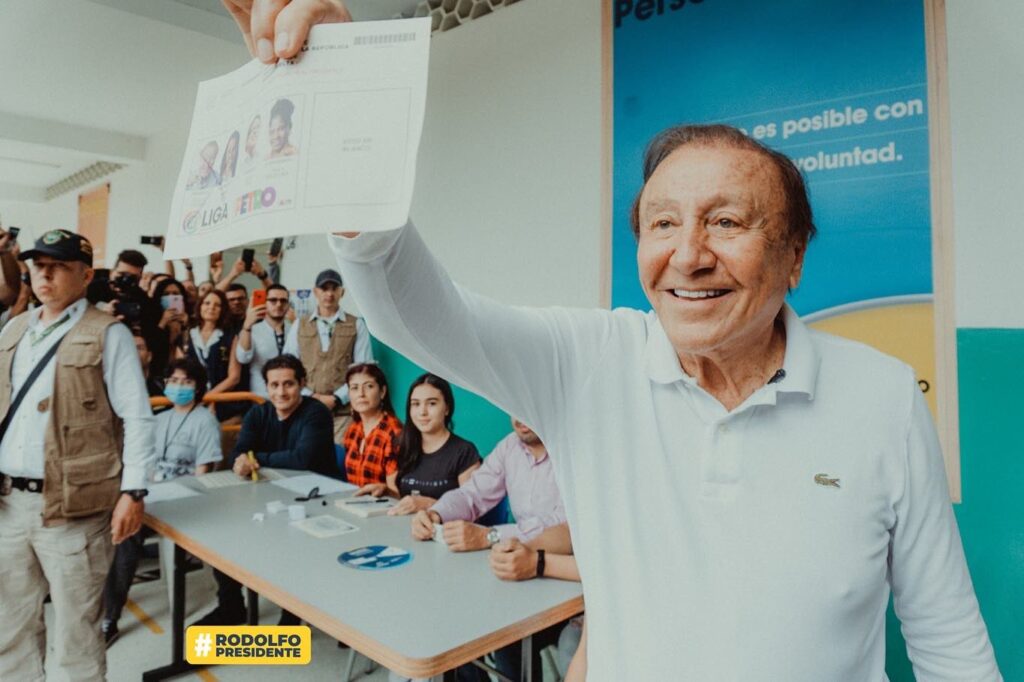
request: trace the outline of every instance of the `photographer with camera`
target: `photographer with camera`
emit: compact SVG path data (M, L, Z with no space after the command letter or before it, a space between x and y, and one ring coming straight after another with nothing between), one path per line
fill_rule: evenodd
M167 333L158 326L163 312L158 302L150 298L142 283L148 261L141 252L134 250L125 250L118 254L114 267L110 271L98 270L88 290L87 297L98 309L110 314L130 327L136 327L141 330L153 355L153 371L161 375L168 359L168 344Z

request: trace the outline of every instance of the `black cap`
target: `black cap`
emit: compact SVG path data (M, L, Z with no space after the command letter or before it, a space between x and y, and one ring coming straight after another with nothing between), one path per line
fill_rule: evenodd
M62 229L55 229L47 232L35 241L33 249L21 252L18 258L23 261L41 256L47 256L62 261L81 261L92 268L93 262L93 251L91 243L84 236Z
M318 288L322 288L325 283L334 283L341 287L343 283L341 276L335 269L326 269L319 273L315 281L315 286Z

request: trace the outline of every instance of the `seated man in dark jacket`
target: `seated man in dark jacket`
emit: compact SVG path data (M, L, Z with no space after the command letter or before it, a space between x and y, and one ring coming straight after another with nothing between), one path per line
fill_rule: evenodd
M248 477L253 469L263 466L311 471L336 478L342 478L336 463L333 440L333 418L331 412L319 401L302 395L306 374L304 367L298 358L285 354L268 360L262 370L269 396L269 402L253 407L245 417L238 440L233 450L234 471L242 477ZM247 455L250 451L254 454L255 467L250 461Z
M301 394L305 381L305 370L299 358L285 354L269 360L264 366L262 372L267 385L270 401L251 409L245 417L239 437L231 455L234 459L234 472L243 477L249 477L252 471L263 466L310 471L341 479L335 460L333 437L333 418L329 410L319 401ZM214 574L218 584L218 607L195 623L199 625L234 625L245 623L245 613L241 584L215 569ZM297 625L300 619L283 610L279 625ZM247 456L252 451L254 462Z

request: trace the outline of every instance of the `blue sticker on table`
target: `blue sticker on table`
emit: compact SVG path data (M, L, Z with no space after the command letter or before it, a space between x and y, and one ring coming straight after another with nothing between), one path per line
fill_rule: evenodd
M351 568L366 570L379 570L396 567L409 562L412 558L411 552L400 548L382 545L372 545L344 552L338 556L338 562Z

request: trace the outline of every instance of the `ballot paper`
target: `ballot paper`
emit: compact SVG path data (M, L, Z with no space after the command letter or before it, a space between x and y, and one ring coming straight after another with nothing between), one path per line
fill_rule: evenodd
M145 499L146 504L151 504L159 502L181 499L193 496L197 496L201 494L178 482L171 481L151 484L150 484L147 495Z
M223 470L209 473L196 477L196 481L200 483L208 489L219 488L245 484L249 479L240 477L231 470Z
M304 496L308 494L314 487L318 488L318 495L323 496L338 493L356 491L357 487L349 483L318 474L311 473L288 477L273 481L272 484Z
M336 517L328 515L320 515L292 522L291 525L296 528L318 538L327 538L345 534L352 532L357 531L358 527Z
M307 43L296 58L267 66L255 60L228 74L199 84L190 132L172 202L164 253L167 260L199 256L238 245L292 234L340 231L379 231L401 227L408 219L425 104L431 18L400 20L317 25L311 29Z

